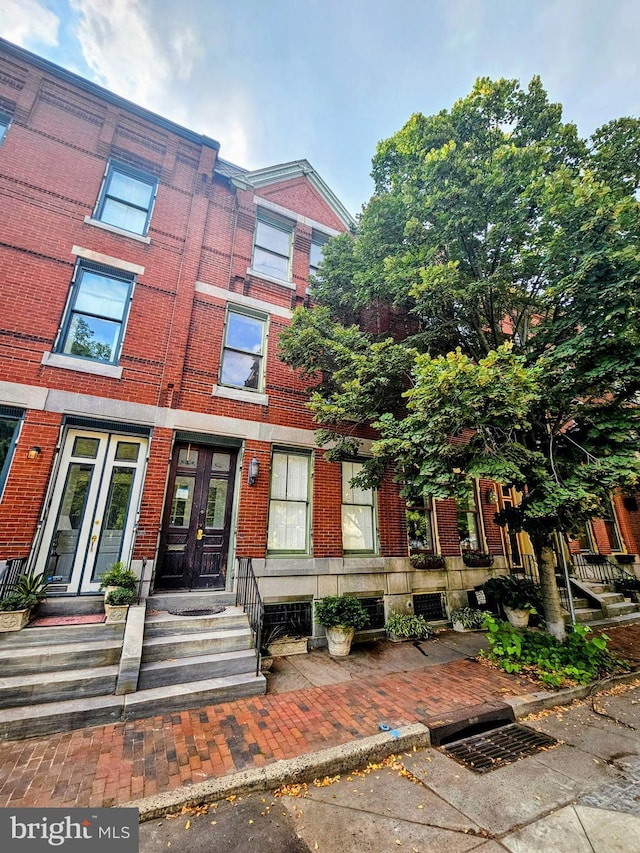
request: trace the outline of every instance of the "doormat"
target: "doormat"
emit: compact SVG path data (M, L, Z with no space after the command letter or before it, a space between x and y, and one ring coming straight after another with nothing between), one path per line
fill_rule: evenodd
M221 606L217 607L200 609L193 609L171 610L167 611L170 615L183 616L205 616L218 614L224 611L227 607Z
M86 614L84 615L54 616L36 618L26 627L47 627L71 625L100 624L106 621L106 614Z

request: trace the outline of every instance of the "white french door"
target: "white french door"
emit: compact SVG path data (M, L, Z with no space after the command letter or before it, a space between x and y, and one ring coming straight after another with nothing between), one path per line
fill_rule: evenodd
M53 589L70 593L98 592L102 573L114 562L128 557L133 539L146 459L147 439L133 436L74 429L67 432L36 568L49 578Z

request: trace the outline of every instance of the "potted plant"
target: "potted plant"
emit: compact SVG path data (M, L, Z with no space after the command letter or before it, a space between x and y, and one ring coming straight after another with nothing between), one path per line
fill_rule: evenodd
M124 563L120 561L114 563L100 576L100 588L105 592L105 601L109 592L116 588L123 588L131 590L135 590L138 583L138 579L135 573L131 570L125 567Z
M463 562L467 567L480 568L487 568L493 566L493 556L489 553L476 550L463 550L462 555Z
M108 592L105 599L106 623L125 622L129 605L133 604L137 599L137 592L133 589L122 587L115 587Z
M288 656L296 654L306 654L308 650L308 639L299 626L290 622L286 624L274 625L268 629L262 642L262 646L266 650L267 656L275 657Z
M615 555L616 561L620 564L631 564L635 562L636 554L620 553Z
M487 599L501 605L509 622L516 627L527 627L531 613L537 613L540 607L540 595L539 590L532 580L523 576L507 575L489 579L483 586Z
M467 607L461 607L451 612L450 616L452 623L453 630L458 632L473 631L482 629L485 613L478 608L466 606Z
M391 613L385 625L385 631L389 639L393 642L401 642L405 640L425 640L431 638L434 633L433 629L426 621L422 615L395 613Z
M445 561L444 557L438 554L428 553L418 553L410 555L410 564L414 569L423 570L441 570L445 568Z
M38 597L27 595L14 588L0 602L0 631L4 632L21 630L29 621L31 610L38 602Z
M332 657L340 659L348 656L355 631L365 628L369 621L367 613L358 599L350 594L340 596L328 596L315 602L315 613L317 621L326 628L326 632L329 652Z

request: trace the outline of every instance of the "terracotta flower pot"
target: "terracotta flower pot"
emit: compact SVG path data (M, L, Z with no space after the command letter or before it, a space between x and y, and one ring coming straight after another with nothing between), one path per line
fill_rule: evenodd
M349 654L351 645L355 631L354 627L337 626L326 628L326 633L328 644L329 655L337 659L346 658Z

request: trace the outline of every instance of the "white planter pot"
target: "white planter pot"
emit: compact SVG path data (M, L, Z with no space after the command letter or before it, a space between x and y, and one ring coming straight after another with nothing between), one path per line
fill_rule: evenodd
M4 611L0 612L0 632L17 631L21 630L28 622L30 617L30 609L23 609L25 610L9 611Z
M337 626L326 628L326 633L328 645L329 655L335 659L346 658L349 654L351 645L355 631L354 627Z
M513 609L505 606L504 609L508 620L514 627L521 628L526 628L529 622L530 612L528 609Z
M462 622L453 619L452 624L453 630L457 632L466 632L464 631L472 630L465 627Z
M285 637L273 641L268 647L269 654L274 657L295 655L298 654L306 654L308 650L307 637L298 638Z
M122 623L126 622L128 609L129 605L115 605L105 604L106 623Z

